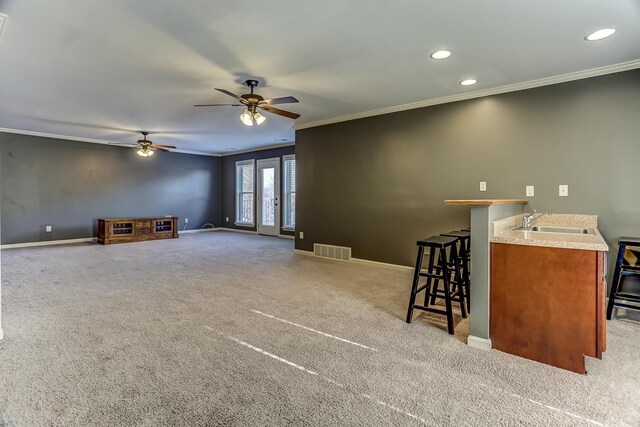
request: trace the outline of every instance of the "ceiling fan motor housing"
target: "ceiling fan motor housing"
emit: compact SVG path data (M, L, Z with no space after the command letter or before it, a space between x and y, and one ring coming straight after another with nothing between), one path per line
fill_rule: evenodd
M143 136L143 139L137 141L139 145L143 146L141 147L149 146L153 144L153 142L149 140L147 140L147 137L149 133L148 131L142 131L140 132Z
M264 99L262 96L255 94L245 94L240 96L244 99L249 103L252 104L258 103L258 102L263 100Z

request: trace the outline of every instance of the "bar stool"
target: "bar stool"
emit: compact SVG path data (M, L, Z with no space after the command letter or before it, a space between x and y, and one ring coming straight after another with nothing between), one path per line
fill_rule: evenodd
M426 239L417 241L418 251L407 315L406 322L411 323L414 309L418 309L447 316L447 326L449 334L454 334L454 328L452 302L459 302L462 316L466 317L464 290L464 286L458 285L456 290L452 292L451 285L456 283L460 284L462 275L456 245L457 237L433 236ZM429 307L429 296L436 294L445 299L445 310ZM429 248L429 258L427 272L423 274L422 269L425 248ZM424 305L416 305L416 295L425 289ZM418 286L420 277L427 277L426 285ZM440 281L443 281L443 291L438 290ZM449 252L449 259L447 259L447 248ZM450 280L453 274L454 280Z
M627 237L623 237L618 240L619 247L609 299L607 309L607 320L611 319L614 306L634 310L640 310L640 295L621 292L620 287L623 277L628 276L640 276L640 263L631 264L625 259L625 255L627 247L631 247L640 249L640 238ZM626 302L617 302L616 299L624 300Z
M441 236L454 237L457 239L457 251L460 264L461 275L460 280L465 289L464 290L466 300L467 310L470 314L470 237L470 232L462 230L457 232L456 230L441 234ZM432 296L432 304L436 299Z

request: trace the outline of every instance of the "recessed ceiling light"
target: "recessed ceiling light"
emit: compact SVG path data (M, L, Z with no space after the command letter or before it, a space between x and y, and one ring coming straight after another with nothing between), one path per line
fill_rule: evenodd
M608 37L612 35L616 32L616 30L612 28L607 28L609 29L602 29L594 32L590 34L585 37L585 40L590 41L594 41L603 39Z
M234 148L226 148L225 151L233 151L236 149Z
M441 50L431 53L430 57L437 60L444 59L448 58L451 54L451 52L446 50Z
M467 86L476 84L478 82L474 79L467 79L460 82L460 85Z

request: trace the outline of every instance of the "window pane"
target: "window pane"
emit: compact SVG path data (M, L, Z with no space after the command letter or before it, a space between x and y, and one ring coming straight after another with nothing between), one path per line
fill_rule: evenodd
M288 202L289 202L288 215L289 213L287 220L288 226L293 227L295 227L295 193L291 193Z
M262 191L262 225L275 226L275 168L267 168L262 170L263 174L262 179L263 186Z
M295 190L296 186L295 179L295 158L290 158L284 160L284 169L285 181L284 185L285 189L284 217L285 227L295 228Z
M253 192L253 166L247 165L242 167L242 192Z
M236 162L236 222L240 222L254 224L254 167L253 162Z
M240 213L241 217L240 221L243 222L253 223L254 214L253 213L254 200L253 193L242 193L242 202L240 208Z

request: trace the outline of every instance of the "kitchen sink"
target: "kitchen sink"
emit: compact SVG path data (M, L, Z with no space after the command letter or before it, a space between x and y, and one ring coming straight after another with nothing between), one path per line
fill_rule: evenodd
M554 233L582 234L586 234L595 235L594 229L590 228L581 228L565 227L543 226L532 226L530 230L523 230L521 227L516 230L524 231Z

